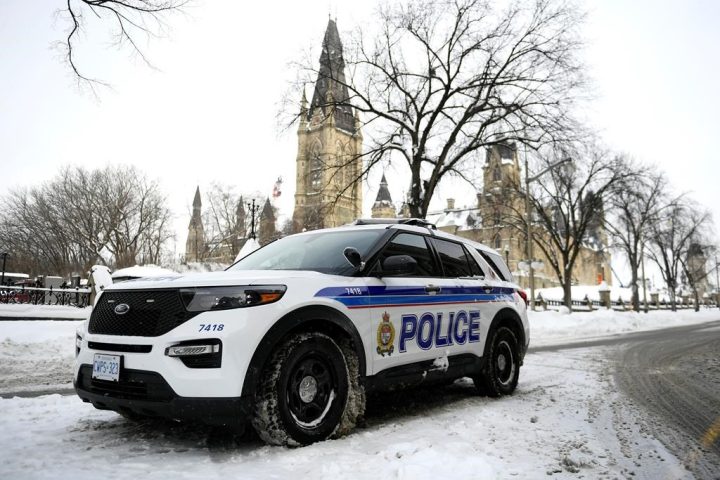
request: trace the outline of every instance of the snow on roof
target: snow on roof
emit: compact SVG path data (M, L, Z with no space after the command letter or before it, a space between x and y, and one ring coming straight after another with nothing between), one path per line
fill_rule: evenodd
M480 214L478 209L465 208L463 209L448 209L438 212L431 212L426 216L426 220L436 225L437 228L452 227L458 227L459 230L466 230L478 227L480 222Z
M27 279L29 278L29 274L21 273L5 272L3 273L6 278L23 279Z
M177 272L151 264L141 266L135 266L122 269L116 271L112 274L112 278L115 279L144 278L153 277L176 276Z

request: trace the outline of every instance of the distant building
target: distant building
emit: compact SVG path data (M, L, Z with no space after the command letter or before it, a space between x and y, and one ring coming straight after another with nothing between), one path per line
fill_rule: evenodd
M686 261L687 265L687 272L684 276L690 287L697 289L698 296L701 297L711 289L708 280L706 267L707 259L701 245L697 243L691 243L688 249Z
M520 269L520 262L526 259L526 236L510 219L526 216L524 195L521 188L521 173L516 146L512 143L505 145L496 145L486 150L483 185L477 196L477 205L458 208L453 198L448 198L446 209L428 213L427 219L441 230L478 241L495 249L505 258L517 281L523 286L528 287L527 272ZM589 227L589 231L575 265L573 281L577 284L596 285L603 281L611 286L610 255L604 248L607 244L607 237L602 225L602 211L600 211ZM533 248L535 260L544 261L545 270L535 272L535 287L540 288L559 286L558 281L547 260L537 246ZM373 210L373 217L396 217L390 210L384 210L384 202L392 203L384 175ZM540 226L536 225L532 233L541 237L546 234ZM398 217L408 217L407 207L403 206Z
M196 190L193 202L193 211L188 228L188 234L186 242L185 257L185 262L198 262L204 260L206 249L206 242L204 234L204 230L202 220L202 204L200 194L199 185Z
M303 91L298 132L298 150L296 160L296 190L293 217L293 230L299 231L343 225L362 215L362 191L359 179L362 172L362 137L358 115L347 103L349 96L345 80L343 49L335 21L330 19L324 36L318 76L310 106Z
M394 218L397 216L388 187L385 175L383 174L376 199L372 207L371 214L372 218Z

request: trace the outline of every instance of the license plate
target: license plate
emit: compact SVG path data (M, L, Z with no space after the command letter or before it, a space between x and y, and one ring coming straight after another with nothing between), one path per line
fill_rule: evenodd
M122 356L118 355L94 354L92 378L96 379L112 381L118 382L120 373L121 361Z

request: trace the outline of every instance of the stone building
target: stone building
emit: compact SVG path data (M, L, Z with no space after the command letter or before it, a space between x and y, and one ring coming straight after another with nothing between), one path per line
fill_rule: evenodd
M345 80L343 49L335 21L330 18L324 37L318 75L310 105L303 92L298 130L298 148L296 160L296 188L293 221L294 231L299 231L338 226L352 221L362 215L362 195L361 184L358 179L362 171L362 137L359 118L348 104L349 95Z
M269 197L264 204L260 216L258 236L258 241L262 247L263 246L278 238L279 231L277 231L275 210L271 203Z
M197 186L193 202L193 211L188 228L188 234L186 242L185 257L185 262L198 262L204 259L206 248L206 242L204 234L204 230L202 220L202 205L199 186Z
M703 295L711 289L708 280L706 267L707 259L701 245L693 242L689 246L686 258L687 272L683 275L685 282L689 285L692 290L693 286L697 291L699 297L703 297Z

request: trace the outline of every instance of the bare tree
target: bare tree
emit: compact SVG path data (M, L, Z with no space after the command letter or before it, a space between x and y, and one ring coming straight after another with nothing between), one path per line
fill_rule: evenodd
M110 167L91 171L78 167L65 167L50 181L35 188L13 190L2 200L3 209L0 213L0 242L19 258L32 259L25 266L30 272L66 274L85 271L96 262L122 268L140 262L155 262L160 258L165 243L171 237L170 224L171 217L157 183L149 180L133 167Z
M345 187L349 188L378 163L398 158L409 166L410 176L407 203L411 217L425 217L432 197L440 181L448 175L465 176L465 170L475 164L485 147L514 139L533 145L568 136L574 124L569 113L584 83L582 66L577 54L580 46L577 31L582 17L570 3L558 0L522 0L501 8L484 0L425 1L416 0L403 4L389 4L378 11L379 34L367 39L362 28L357 29L351 39L345 60L349 73L347 80L343 69L318 69L309 62L300 66L300 85L316 81L335 82L348 89L348 98L319 98L323 111L358 109L364 121L365 138L370 139L361 155L365 165ZM356 156L345 161L349 166L358 160Z
M697 204L683 197L665 210L660 221L654 224L649 241L650 247L648 251L649 256L659 269L669 292L673 312L676 310L676 295L679 284L679 280L690 244L709 220L710 216L708 212L702 210Z
M639 164L628 159L621 159L620 165L628 175L621 177L611 190L607 204L610 214L605 226L614 244L626 257L630 268L632 292L632 304L635 311L640 310L638 284L640 265L644 251L644 244L651 235L657 223L661 220L663 211L671 206L675 199L668 201L668 182L664 174L655 167Z
M239 239L246 238L245 220L244 216L245 210L242 204L242 197L237 194L232 186L216 183L212 183L206 194L207 206L204 210L203 221L208 249L206 253L207 258L234 257L238 253L240 246Z
M583 249L590 248L602 253L604 246L598 232L604 221L604 209L616 183L625 175L621 160L595 145L591 144L570 149L554 149L539 157L537 169L548 171L536 179L530 192L531 209L535 223L533 239L545 256L563 288L565 305L571 309L571 287L573 280L573 270L579 255ZM569 156L573 161L557 168L551 167Z
M63 44L65 51L66 60L78 80L93 89L95 84L105 84L85 74L83 69L79 67L76 50L76 43L86 30L87 18L110 25L116 47L129 47L131 51L142 59L148 66L152 66L140 46L140 38L156 37L166 29L165 16L174 11L178 11L186 4L188 0L66 0L66 8L60 12L66 13L69 18L70 26L67 36Z

